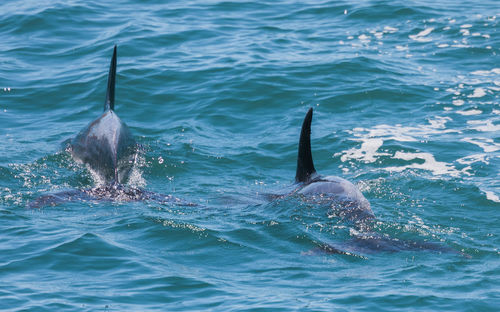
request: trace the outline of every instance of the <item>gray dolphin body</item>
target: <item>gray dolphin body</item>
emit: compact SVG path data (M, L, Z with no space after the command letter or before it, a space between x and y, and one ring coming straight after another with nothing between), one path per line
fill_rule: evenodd
M310 139L313 110L311 107L305 117L302 126L298 149L297 168L295 182L299 185L295 192L304 195L311 195L320 194L338 203L342 206L342 213L351 219L354 218L362 219L375 217L371 209L370 204L357 187L350 182L342 178L335 176L322 176L317 173L314 166L312 157Z
M423 250L459 254L467 257L469 256L437 243L425 241L402 240L385 236L373 231L372 225L375 218L368 201L356 186L344 179L336 176L322 176L317 173L314 166L312 157L310 139L313 110L311 107L305 116L302 126L298 149L297 168L295 180L296 186L292 194L300 194L308 197L312 197L314 202L323 203L328 203L331 208L328 215L334 215L353 224L357 230L353 231L352 238L346 242L338 243L319 244L321 250L330 253L358 256L358 253L365 254L380 252L414 251Z
M90 123L74 138L68 142L67 149L75 160L86 165L100 181L96 187L81 190L67 190L52 194L43 195L30 202L29 207L36 208L77 200L102 201L138 201L151 200L161 203L172 203L182 205L193 205L170 195L159 194L126 185L138 154L138 145L125 123L121 121L114 111L115 86L117 57L115 45L110 66L108 80L106 99L103 114Z
M125 123L121 121L114 111L115 83L117 58L115 45L109 71L107 91L103 114L84 128L69 144L69 150L73 158L77 161L86 165L93 172L97 175L103 184L122 184L127 182L132 168L135 162L137 154L137 144Z

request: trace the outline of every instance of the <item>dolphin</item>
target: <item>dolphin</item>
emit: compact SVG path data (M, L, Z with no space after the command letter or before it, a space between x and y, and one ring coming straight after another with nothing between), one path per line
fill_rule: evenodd
M159 194L130 186L125 185L129 179L132 169L136 162L139 151L139 147L127 125L118 117L114 110L115 104L115 89L117 58L117 47L115 44L110 65L103 113L78 133L75 138L66 141L67 145L66 149L76 161L85 165L92 172L99 182L96 187L80 190L67 190L52 194L40 196L28 205L33 208L38 208L49 205L53 206L60 203L74 200L121 201L134 201L153 200L160 203L172 203L185 206L194 205L169 195Z
M365 258L357 253L366 254L377 252L417 251L422 250L459 254L468 258L468 255L437 243L425 241L402 240L382 235L374 231L373 226L376 220L369 202L357 187L350 182L340 177L334 176L322 176L317 173L313 163L310 138L313 109L309 108L302 125L298 148L297 165L294 190L287 195L299 194L307 198L313 198L314 203L328 203L332 209L328 214L352 223L355 228L351 233L353 238L343 243L319 243L319 249L324 252Z
M372 219L375 217L371 209L370 203L363 195L357 187L347 180L336 176L322 176L317 173L313 162L310 139L313 108L309 108L302 125L298 148L297 166L295 180L297 186L294 192L300 194L308 196L311 195L320 195L334 201L342 207L341 212L344 217L357 220Z
M90 123L73 139L69 143L68 149L74 159L78 162L85 164L91 171L97 175L103 184L122 184L127 182L132 168L137 158L138 146L126 124L120 119L114 111L115 101L115 89L117 58L117 48L115 44L109 70L106 97L104 105L104 112L96 119Z

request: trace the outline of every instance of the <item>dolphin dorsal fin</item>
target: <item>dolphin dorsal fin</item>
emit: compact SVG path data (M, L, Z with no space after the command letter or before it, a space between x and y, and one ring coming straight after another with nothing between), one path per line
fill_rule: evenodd
M117 51L117 47L115 44L109 71L107 89L104 111L110 110L114 110L115 86L116 69L117 61L117 56L116 58Z
M311 124L313 112L313 108L310 108L305 117L302 126L298 149L297 168L295 180L297 182L305 182L309 181L312 175L316 173L314 166L312 157L310 140L311 128Z

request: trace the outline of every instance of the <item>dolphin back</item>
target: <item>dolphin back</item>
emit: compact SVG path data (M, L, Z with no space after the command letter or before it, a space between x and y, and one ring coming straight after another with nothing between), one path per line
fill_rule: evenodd
M102 182L106 184L113 183L125 183L128 179L137 154L137 144L125 123L121 121L114 111L115 86L117 61L117 48L115 44L110 66L104 112L101 116L87 125L70 143L70 151L74 159L85 164L94 174Z
M297 182L307 182L312 178L310 177L316 173L313 162L311 150L310 136L311 132L311 125L313 112L313 108L310 108L305 117L302 126L299 143L298 149L297 168L295 180Z
M135 163L135 159L137 152L137 144L127 126L119 118L114 112L110 110L102 114L99 118L92 122L77 135L70 143L70 151L73 157L78 161L85 164L103 183L126 183L130 174L132 168Z

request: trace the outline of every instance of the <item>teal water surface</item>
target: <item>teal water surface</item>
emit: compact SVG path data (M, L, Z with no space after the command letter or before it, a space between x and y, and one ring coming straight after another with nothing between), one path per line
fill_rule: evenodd
M500 229L497 221L500 207L500 35L499 31L500 7L497 1L257 1L18 1L10 0L0 3L0 310L15 311L403 311L412 310L497 311L500 304ZM95 186L95 181L86 168L74 162L61 144L102 113L109 62L114 44L119 46L115 112L127 123L143 150L129 184L154 192L173 195L197 205L183 206L151 201L76 201L34 209L28 204L42 195ZM333 254L320 247L328 244L348 246L359 233L354 225L330 213L329 205L294 196L277 199L271 196L289 188L294 179L300 125L309 107L315 107L312 128L313 155L318 173L342 176L358 186L370 203L376 218L372 233L400 241L432 242L442 250L381 250L374 246L355 255Z

